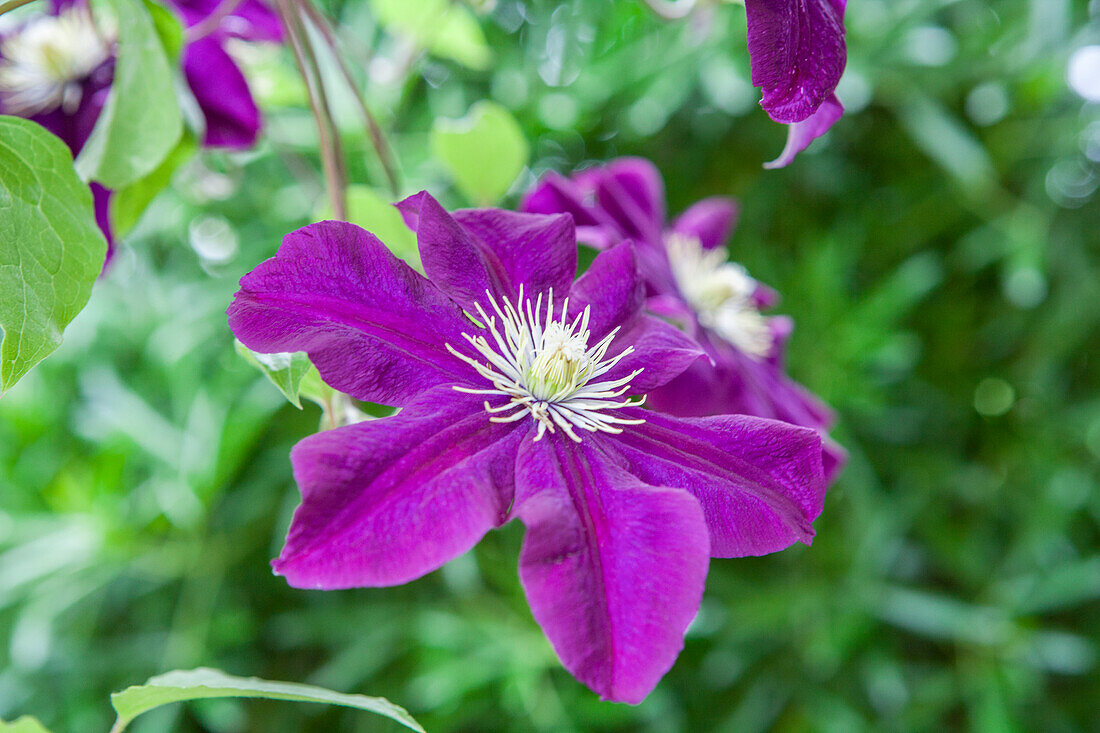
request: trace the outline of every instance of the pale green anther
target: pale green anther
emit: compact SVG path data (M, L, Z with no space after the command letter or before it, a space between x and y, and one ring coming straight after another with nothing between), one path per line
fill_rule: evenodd
M571 334L558 323L551 323L544 334L545 348L538 354L525 372L525 380L535 398L546 400L553 399L555 395L573 392L588 379L591 373L591 363L586 355L587 340L584 336Z

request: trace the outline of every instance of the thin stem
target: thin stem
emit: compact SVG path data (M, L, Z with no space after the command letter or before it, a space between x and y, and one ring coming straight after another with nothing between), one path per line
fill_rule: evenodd
M337 169L342 197L346 198L346 190L348 179L346 164L338 129L334 118L318 60L312 37L306 30L301 13L301 4L299 3L297 13L292 17L298 37L301 42L304 53L305 59L309 65L312 75L315 80L319 106L324 112L330 131L332 143L332 155Z
M187 29L186 36L188 42L193 42L203 38L218 29L223 19L232 13L242 4L244 0L223 0L208 16L198 23Z
M306 39L301 32L303 29L289 0L276 0L276 7L286 31L295 60L306 87L309 102L318 130L321 156L329 199L336 219L346 220L347 215L342 156L339 140L323 90L322 82L311 49L308 58L312 61L307 61Z
M7 0L6 2L0 3L0 16L8 12L28 4L35 0Z
M366 124L369 137L386 177L391 193L395 198L401 195L401 186L395 156L379 123L367 104L360 88L353 75L333 30L327 18L313 6L310 0L299 0L302 8L314 27L318 30L334 58L349 89L351 90Z

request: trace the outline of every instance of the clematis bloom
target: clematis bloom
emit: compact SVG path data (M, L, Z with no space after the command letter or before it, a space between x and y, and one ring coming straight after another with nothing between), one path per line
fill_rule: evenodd
M245 276L228 313L231 329L249 348L262 352L306 351L328 384L359 399L399 406L399 414L308 436L290 454L302 498L274 570L295 587L325 589L402 584L424 575L474 546L487 531L516 517L527 526L518 571L533 613L567 670L606 699L638 703L673 664L702 596L709 558L760 555L810 540L824 498L820 437L812 430L775 421L729 415L684 420L641 408L644 398L703 355L682 332L643 312L644 293L632 244L622 243L603 251L575 283L576 241L572 218L491 210L445 211L425 192L398 204L417 239L426 278L398 259L371 234L349 223L321 222L289 234L276 255Z
M841 116L843 109L834 92L846 65L845 30L843 20L847 0L745 0L748 29L748 46L752 71L752 83L764 91L761 104L773 120L789 125L787 144L780 156L765 167L781 167L788 164L815 139L825 133Z
M569 179L550 173L524 198L523 209L537 214L570 213L578 224L578 239L602 250L628 239L634 241L648 297L647 309L675 324L699 343L710 359L694 362L683 373L648 394L651 407L676 415L750 414L817 429L825 440L825 473L830 482L844 464L845 452L826 437L834 415L821 401L784 374L783 347L794 326L788 317L762 315L761 310L776 304L778 294L751 278L742 266L727 261L725 244L736 220L738 205L734 199L713 196L695 204L670 223L666 219L664 183L659 171L647 159L622 158L602 166L581 171Z
M53 0L51 11L34 16L0 36L0 113L25 117L39 123L63 140L76 156L85 145L106 102L114 76L115 40L94 22L87 3L81 0ZM224 48L231 38L255 41L280 41L283 34L276 15L260 0L245 0L224 14L220 0L169 0L190 30L201 29L202 35L191 34L182 51L183 73L206 121L204 146L240 149L254 145L261 126L260 114L241 71ZM108 212L110 192L95 182L91 184L97 220L110 245L113 241Z

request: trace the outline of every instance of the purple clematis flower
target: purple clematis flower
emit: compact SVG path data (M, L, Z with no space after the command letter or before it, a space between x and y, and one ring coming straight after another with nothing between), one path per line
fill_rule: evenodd
M760 311L777 303L777 293L751 278L742 266L727 261L725 245L739 210L734 199L718 197L704 199L683 212L671 225L666 222L664 183L657 168L642 158L622 158L603 166L580 171L570 179L551 173L524 198L523 210L545 214L569 212L578 224L578 239L604 251L622 240L634 240L647 295L648 311L674 323L698 342L710 358L693 363L682 373L648 394L651 407L675 415L749 414L809 427L821 432L825 441L825 472L829 482L837 475L845 460L845 451L826 437L833 420L832 412L818 399L785 375L782 356L793 323L786 317L764 317Z
M494 210L445 211L423 192L397 205L417 237L426 278L393 256L373 235L351 224L325 221L288 234L277 254L246 275L228 312L231 329L249 348L263 352L306 351L328 384L357 398L401 407L397 415L316 434L301 441L290 455L303 498L274 569L296 587L323 589L395 585L418 578L473 547L487 531L517 517L527 529L518 567L533 614L568 670L606 699L638 703L673 664L700 603L710 557L757 556L810 540L824 497L820 438L814 431L776 421L729 415L685 420L640 408L643 398L702 356L695 344L675 328L643 312L644 294L631 243L607 248L575 283L576 235L569 215L542 216Z
M64 141L75 155L83 148L107 99L114 71L113 49L94 26L87 6L81 2L54 3L52 13L36 16L18 27L0 34L0 113L25 117L37 122ZM110 192L97 183L91 183L96 218L110 245L112 237L108 214Z
M752 84L763 88L762 105L774 121L790 125L786 147L780 156L765 167L781 167L790 163L795 155L828 130L842 114L843 108L834 93L846 64L845 30L843 22L846 0L745 0L748 29L748 46L752 69Z
M114 75L115 43L95 24L87 3L80 0L53 0L50 12L35 16L0 36L0 114L18 115L40 123L64 141L76 156L85 145L105 104ZM260 128L260 115L240 69L225 51L225 42L231 38L261 41L280 41L283 35L276 15L259 0L244 0L225 13L219 0L170 0L189 28L202 28L202 35L190 37L182 52L183 72L206 120L205 146L243 148L254 145ZM113 241L108 213L110 191L92 182L96 218L111 245Z
M204 146L243 149L255 145L261 126L261 116L242 72L226 50L226 43L232 39L262 42L282 42L283 30L276 14L262 0L247 0L237 3L232 0L168 0L181 16L188 31L188 41L182 52L182 62L185 78L203 113L206 123ZM230 13L224 10L227 2L232 3Z

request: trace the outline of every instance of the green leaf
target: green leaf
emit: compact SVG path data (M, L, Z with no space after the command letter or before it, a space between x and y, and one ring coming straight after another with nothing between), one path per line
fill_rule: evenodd
M176 146L183 129L181 111L175 95L171 66L154 19L141 0L102 0L101 5L110 7L119 21L118 53L113 84L104 108L87 143L77 158L76 167L83 178L100 182L108 188L119 189L143 178L156 170ZM158 14L159 23L163 25L168 19Z
M111 199L111 221L116 237L122 237L136 226L145 210L160 191L167 187L175 171L192 157L199 148L195 137L189 134L183 134L175 148L156 169L141 179L115 192Z
M346 189L347 211L347 220L371 232L397 256L419 269L420 265L416 236L407 226L397 208L384 197L368 186L360 185L351 185ZM326 202L317 213L316 220L330 219L334 217L331 205Z
M156 32L170 60L174 62L178 61L184 44L184 31L179 19L168 9L154 0L142 0L153 21Z
M335 704L376 713L396 721L413 730L424 733L423 728L402 708L383 698L344 694L309 685L232 676L214 669L200 668L186 671L173 671L150 679L145 685L132 687L111 696L112 704L118 714L118 721L112 731L121 731L138 715L160 706L176 702L199 699L232 697L259 698Z
M36 719L29 716L24 716L10 723L0 720L0 733L51 733Z
M75 174L68 146L37 124L16 117L0 116L0 326L4 333L0 348L0 395L60 345L63 330L86 303L106 256L106 242L95 221L91 192Z
M472 202L479 205L495 204L506 193L526 165L529 154L529 146L518 123L508 111L496 103L481 100L472 107L466 117L460 119L436 118L429 137L432 153L443 162L459 190Z
M466 6L447 0L372 0L371 5L380 23L392 31L408 36L420 47L439 57L451 59L473 69L482 70L489 68L492 60L492 53L478 22Z
M480 70L488 69L492 62L492 53L478 22L472 13L463 5L452 3L438 25L434 35L427 44L428 51L438 57L451 59L471 69Z
M237 339L235 343L236 352L249 363L264 373L286 398L290 402L298 408L303 409L299 398L304 397L320 405L325 408L335 391L322 381L318 372L304 352L266 354L252 351Z

